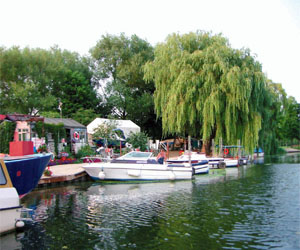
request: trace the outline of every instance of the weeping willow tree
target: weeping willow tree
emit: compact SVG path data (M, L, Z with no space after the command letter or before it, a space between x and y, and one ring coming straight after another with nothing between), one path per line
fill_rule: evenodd
M199 138L203 138L207 155L210 153L211 142L213 138L218 141L221 137L226 144L236 144L239 138L246 150L252 153L258 141L258 134L261 127L261 112L263 108L264 95L266 86L266 79L262 71L261 64L255 60L248 49L235 49L231 48L226 38L206 32L200 31L183 35L173 34L167 37L166 42L156 45L154 61L147 63L144 68L146 81L154 80L156 89L154 95L155 108L157 116L162 118L163 134L188 134Z

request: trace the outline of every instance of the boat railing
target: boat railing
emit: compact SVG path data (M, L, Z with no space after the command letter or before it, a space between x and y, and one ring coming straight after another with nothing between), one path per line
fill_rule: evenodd
M80 158L82 159L84 163L91 163L106 162L110 162L113 158L108 157L92 156L88 156Z

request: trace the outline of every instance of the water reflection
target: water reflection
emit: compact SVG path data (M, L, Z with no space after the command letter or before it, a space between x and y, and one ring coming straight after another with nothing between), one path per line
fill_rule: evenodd
M80 183L70 186L37 190L28 195L23 201L24 205L35 210L36 225L17 238L11 233L11 247L6 249L145 249L212 249L281 248L292 249L300 247L298 237L300 221L298 217L300 206L299 190L300 164L274 164L272 165L250 165L237 168L228 168L224 170L212 170L209 175L198 176L192 181L180 181L174 182L118 184Z

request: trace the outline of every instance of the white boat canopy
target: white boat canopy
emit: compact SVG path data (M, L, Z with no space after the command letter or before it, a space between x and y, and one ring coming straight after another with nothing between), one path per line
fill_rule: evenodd
M130 120L115 120L100 118L96 118L88 125L87 126L87 131L89 134L93 134L95 129L100 125L105 124L115 123L117 129L121 129L124 133L125 137L127 138L132 131L132 133L136 133L140 132L140 127Z

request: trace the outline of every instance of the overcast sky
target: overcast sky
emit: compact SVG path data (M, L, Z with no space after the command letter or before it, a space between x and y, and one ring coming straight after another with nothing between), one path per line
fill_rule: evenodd
M295 97L299 103L300 101L300 0L186 0L182 1L174 0L153 0L149 1L137 0L41 0L0 0L0 45L9 48L14 45L33 48L38 47L48 49L55 44L61 48L87 55L89 51L103 35L108 34L118 35L123 32L128 36L135 34L154 45L164 41L168 34L175 32L182 34L198 30L212 31L214 33L222 33L229 41L233 48L249 48L263 66L263 70L273 82L281 83L288 94Z

